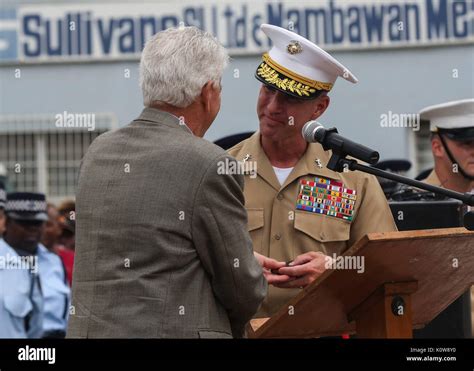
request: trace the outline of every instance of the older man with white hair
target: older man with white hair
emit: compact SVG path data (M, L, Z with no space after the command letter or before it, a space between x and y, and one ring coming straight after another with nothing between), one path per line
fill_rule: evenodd
M240 337L248 320L254 315L266 294L267 286L259 261L268 268L278 268L283 265L262 256L255 258L247 228L247 221L242 189L244 180L241 175L217 172L221 163L235 163L235 159L213 144L201 138L214 120L220 108L221 78L228 61L226 50L209 34L193 27L184 27L159 32L145 44L140 64L140 80L145 108L137 120L119 130L102 135L93 142L82 162L77 193L76 226L77 235L72 304L68 337L81 338L138 338L152 337L175 338Z

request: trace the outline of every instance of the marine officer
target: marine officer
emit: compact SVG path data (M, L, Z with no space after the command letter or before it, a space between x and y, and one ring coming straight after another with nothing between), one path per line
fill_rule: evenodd
M256 78L262 82L257 104L260 129L254 135L230 149L229 153L242 163L245 174L245 204L248 215L248 227L255 251L278 261L292 261L289 267L280 268L279 273L289 276L288 280L276 286L270 286L268 294L256 317L267 317L272 315L304 287L311 283L325 270L328 257L341 254L364 235L371 232L395 231L396 227L383 192L374 176L358 172L338 173L325 168L332 153L324 151L318 143L309 144L302 138L301 131L304 124L321 116L330 104L329 94L338 76L356 84L357 78L333 57L308 40L283 28L262 24L261 29L271 39L273 46L269 53L265 53L256 71Z

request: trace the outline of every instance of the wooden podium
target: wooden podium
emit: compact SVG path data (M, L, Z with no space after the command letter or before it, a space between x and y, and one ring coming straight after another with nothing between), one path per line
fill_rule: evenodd
M326 336L340 336L344 333L356 334L359 338L412 338L412 328L419 328L427 324L474 283L474 232L470 232L463 228L442 229L368 234L345 252L344 256L363 256L364 272L359 274L356 269L328 269L314 282L303 290L270 318L251 320L248 333L250 338L308 338Z

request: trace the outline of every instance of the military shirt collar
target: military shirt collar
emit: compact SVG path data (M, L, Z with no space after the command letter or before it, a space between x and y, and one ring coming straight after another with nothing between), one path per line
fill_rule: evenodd
M434 169L433 169L426 179L423 181L429 184L434 185L440 187L442 187L442 185Z
M341 178L339 174L326 168L327 163L331 155L329 151L324 151L322 147L316 143L308 144L307 150L303 156L297 163L282 187L277 178L270 162L261 145L260 138L260 132L256 131L245 143L240 151L240 155L238 161L257 161L257 173L275 189L280 190L293 182L294 180L307 175L311 175L340 180Z

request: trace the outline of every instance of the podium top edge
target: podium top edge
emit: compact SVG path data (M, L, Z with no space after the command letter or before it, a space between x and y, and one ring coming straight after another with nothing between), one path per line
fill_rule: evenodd
M380 232L370 233L366 235L368 241L394 240L415 239L422 239L438 237L451 237L474 236L474 231L470 231L463 227L458 227L454 228L431 229L421 230L398 231L384 232Z

